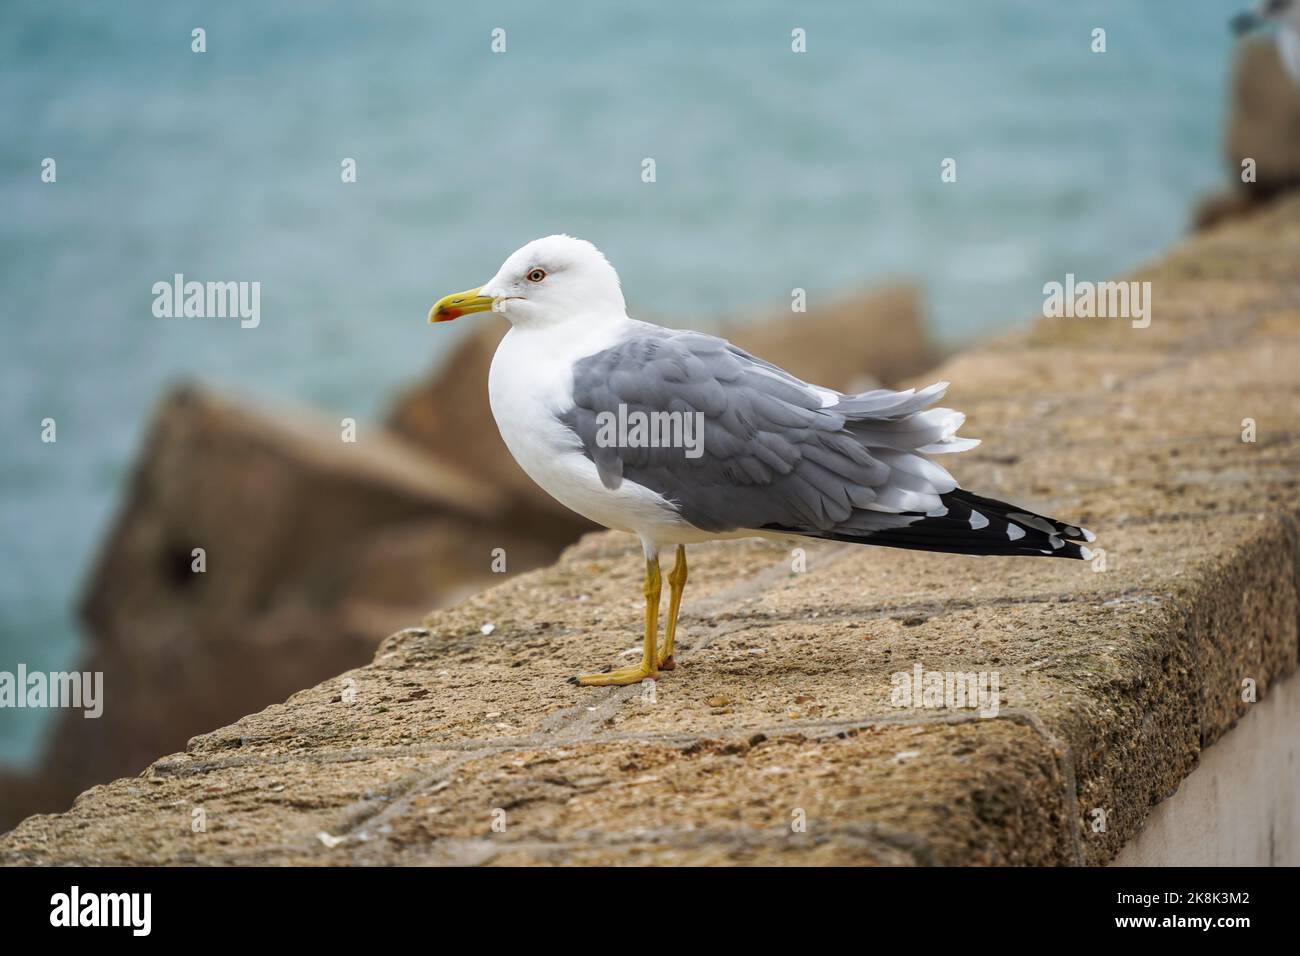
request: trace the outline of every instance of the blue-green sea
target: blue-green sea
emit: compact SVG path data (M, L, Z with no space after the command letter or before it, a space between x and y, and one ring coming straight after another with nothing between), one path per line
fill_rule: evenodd
M463 327L427 327L424 313L436 297L486 280L510 251L536 236L563 231L594 240L619 268L632 311L670 324L697 325L789 303L791 288L805 288L811 306L882 278L913 277L923 285L932 326L952 344L1025 320L1041 306L1043 283L1068 273L1098 279L1159 253L1185 232L1190 204L1221 179L1218 144L1231 42L1226 23L1238 4L1176 0L1100 0L1088 4L1002 0L686 3L115 2L4 0L0 23L0 670L70 668L81 640L71 609L121 492L152 404L166 385L187 376L256 395L291 397L364 419L381 416L396 387L425 372ZM180 272L189 278L261 282L261 322L155 319L150 288ZM34 760L49 713L0 710L0 762ZM957 159L957 182L940 182L940 162ZM57 420L57 443L41 442L42 419ZM343 159L356 160L357 182L341 182ZM1093 29L1106 30L1106 53L1091 51ZM794 29L806 31L806 53L791 51ZM45 158L56 160L56 182L41 181ZM205 30L206 53L191 50L194 29ZM643 159L655 159L655 182L642 182ZM505 52L491 50L495 28L504 29Z

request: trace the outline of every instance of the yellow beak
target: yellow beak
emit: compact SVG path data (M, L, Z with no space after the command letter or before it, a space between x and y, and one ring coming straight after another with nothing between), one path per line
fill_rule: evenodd
M475 288L466 291L446 296L435 303L428 315L428 322L432 323L453 320L467 314L491 310L493 302L491 297L479 295L479 289Z

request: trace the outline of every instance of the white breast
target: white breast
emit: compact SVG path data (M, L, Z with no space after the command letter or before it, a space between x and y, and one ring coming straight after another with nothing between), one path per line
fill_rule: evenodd
M573 407L572 365L576 360L611 346L627 333L627 323L601 323L588 331L576 332L567 325L561 328L512 327L498 347L489 372L489 395L492 412L507 448L530 478L563 505L605 527L639 534L645 539L664 544L711 538L681 520L666 500L656 492L625 479L617 490L607 489L600 481L595 464L583 454L578 437L558 418Z

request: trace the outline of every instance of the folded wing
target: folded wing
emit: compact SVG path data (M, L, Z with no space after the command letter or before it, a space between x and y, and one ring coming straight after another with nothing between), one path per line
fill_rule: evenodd
M640 326L637 334L611 348L581 359L574 367L574 405L560 417L575 433L607 488L628 480L654 490L673 503L683 519L705 531L767 530L932 550L1081 556L1078 547L1065 548L1065 539L1083 535L1082 530L999 503L985 515L976 498L960 491L950 473L927 456L962 451L979 443L955 435L965 417L950 409L929 407L945 393L946 382L918 390L875 390L851 396L811 385L715 336ZM657 421L677 427L674 435L695 441L665 446L611 439L610 422ZM669 433L650 429L657 438Z

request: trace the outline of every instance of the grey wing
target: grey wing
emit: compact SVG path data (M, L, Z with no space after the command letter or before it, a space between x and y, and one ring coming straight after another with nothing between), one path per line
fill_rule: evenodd
M945 382L920 391L877 390L852 396L814 387L715 336L648 328L646 332L579 361L574 368L574 407L560 417L577 435L607 488L629 480L660 493L694 526L710 532L777 528L805 533L829 532L847 525L866 531L906 525L919 515L944 513L940 497L957 486L947 471L923 455L964 449L977 443L953 437L963 417L947 409L924 409L942 395ZM683 442L650 444L667 433L663 428L640 434L609 427L619 422L654 421L655 412L680 415L658 418L659 425L675 427Z

